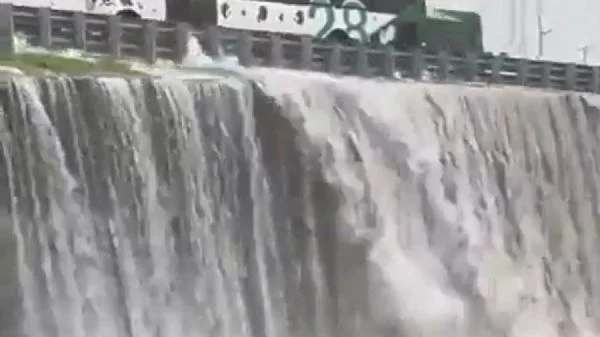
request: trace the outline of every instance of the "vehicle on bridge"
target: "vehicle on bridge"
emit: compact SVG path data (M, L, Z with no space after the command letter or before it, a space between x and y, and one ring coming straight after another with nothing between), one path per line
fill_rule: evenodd
M377 46L390 45L399 50L407 50L421 48L428 52L446 50L455 55L463 55L469 52L483 53L481 25L481 21L478 13L453 11L427 7L424 0L223 0L0 0L17 6L36 7L48 7L55 10L68 11L78 11L91 14L116 15L131 19L136 18L187 22L200 29L210 25L233 29L267 33L272 32L294 37L307 36L328 41L333 41L347 45L363 44Z
M427 51L447 50L452 54L464 54L468 52L483 53L481 25L481 20L477 13L428 8L424 0L264 0L177 0L167 3L167 18L171 21L186 21L199 28L214 25L226 28L259 32L273 32L293 36L306 36L350 45L354 44L391 45L400 50L423 48Z
M117 15L128 18L139 18L157 20L166 20L166 11L167 5L165 0L0 0L0 3L10 3L16 6L30 7L49 8L54 10L80 12L103 15Z

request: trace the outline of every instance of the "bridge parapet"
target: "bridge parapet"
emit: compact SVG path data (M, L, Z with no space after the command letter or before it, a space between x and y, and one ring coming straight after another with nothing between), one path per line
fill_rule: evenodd
M286 68L374 78L405 78L443 82L469 82L525 86L530 87L600 93L600 68L586 65L514 58L499 56L469 54L465 57L456 57L443 52L436 54L425 54L421 50L397 51L387 47L375 49L369 46L345 46L322 42L308 37L292 37L275 34L231 30L215 27L200 31L192 29L189 24L126 18L52 10L47 8L18 7L5 3L0 3L0 54L10 55L16 52L13 37L17 32L25 36L32 45L52 49L75 48L116 59L140 59L152 64L159 58L181 62L187 54L188 42L191 36L195 37L209 56L236 55L242 65Z

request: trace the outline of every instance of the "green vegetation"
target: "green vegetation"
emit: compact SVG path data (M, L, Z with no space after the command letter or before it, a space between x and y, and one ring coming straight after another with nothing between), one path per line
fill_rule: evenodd
M0 57L0 67L9 67L16 68L28 75L41 75L56 74L79 75L96 74L111 75L141 75L141 73L132 69L130 65L120 62L108 59L90 60L78 59L64 56L41 53L24 53L6 57Z

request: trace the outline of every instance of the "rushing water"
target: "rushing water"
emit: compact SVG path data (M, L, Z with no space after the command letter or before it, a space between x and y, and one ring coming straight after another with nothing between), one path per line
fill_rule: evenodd
M600 165L600 101L597 96L497 88L482 88L337 79L316 75L260 69L247 72L247 79L233 77L207 80L87 78L15 79L0 98L0 269L0 337L588 337L600 335L600 250L598 244Z

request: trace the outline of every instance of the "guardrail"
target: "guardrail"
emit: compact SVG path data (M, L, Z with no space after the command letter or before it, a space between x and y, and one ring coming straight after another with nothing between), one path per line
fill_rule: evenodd
M418 80L426 79L443 82L479 82L600 93L600 68L572 63L564 63L471 54L464 57L454 57L444 52L435 55L425 54L420 50L405 52L396 51L389 47L374 49L367 46L344 46L316 41L309 37L292 37L269 33L260 33L245 31L235 31L214 27L201 31L192 29L189 24L146 20L124 19L117 16L105 16L75 12L57 11L46 8L17 7L3 2L0 6L0 54L11 54L16 51L12 37L17 31L26 36L31 44L50 49L76 48L114 58L140 58L151 64L159 58L170 59L180 63L185 57L190 36L195 36L209 56L236 55L243 66L266 66L325 72L366 77L410 78Z

